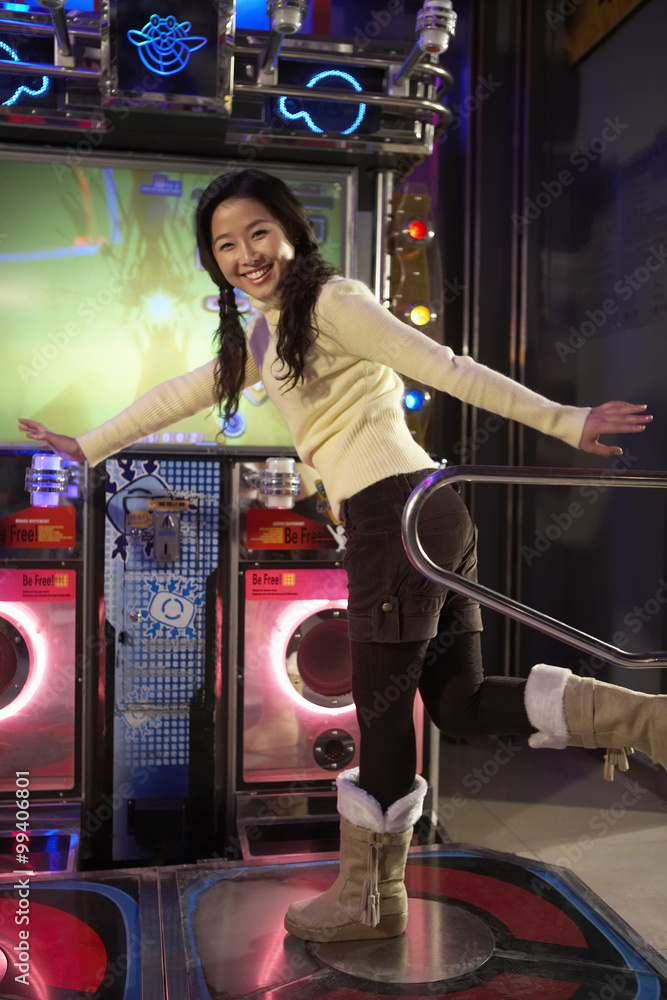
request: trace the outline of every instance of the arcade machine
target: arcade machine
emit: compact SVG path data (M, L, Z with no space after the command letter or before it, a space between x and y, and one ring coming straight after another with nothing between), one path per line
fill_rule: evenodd
M195 254L193 208L212 175L255 162L286 180L305 205L326 257L343 272L361 278L402 319L442 342L441 272L430 191L408 179L452 117L443 101L452 78L438 63L456 26L451 0L427 0L417 18L417 40L331 38L322 3L271 0L255 19L243 3L140 2L1 4L0 26L1 172L5 193L0 265L7 296L3 353L6 374L0 462L0 868L0 996L10 998L179 998L353 996L581 997L611 982L619 997L667 995L665 963L582 886L560 870L467 847L446 847L436 826L438 748L420 703L415 708L420 768L431 790L407 868L412 920L407 935L381 944L309 946L284 935L281 915L290 901L329 885L335 876L335 773L356 763L358 731L350 689L342 531L310 469L299 464L286 428L259 383L246 391L233 422L206 412L143 440L94 469L70 467L13 438L19 413L71 434L99 424L156 383L208 361L218 306ZM407 384L403 406L413 433L441 460L434 401L425 386ZM192 135L202 156L187 155Z

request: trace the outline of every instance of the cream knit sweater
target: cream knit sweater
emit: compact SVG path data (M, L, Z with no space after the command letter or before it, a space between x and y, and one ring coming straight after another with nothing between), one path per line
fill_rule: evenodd
M246 331L250 350L244 386L263 381L268 394L286 420L301 460L314 467L322 478L335 514L342 500L385 477L435 467L431 458L413 439L407 427L401 405L403 385L395 370L414 380L446 392L463 401L525 424L577 447L590 409L558 405L466 356L460 356L397 319L380 304L366 286L355 280L334 277L322 288L315 313L319 332L309 351L302 384L287 392L276 377L283 370L275 351L278 308L252 300L258 312ZM212 406L215 359L194 371L157 386L113 419L76 439L92 465L138 439Z

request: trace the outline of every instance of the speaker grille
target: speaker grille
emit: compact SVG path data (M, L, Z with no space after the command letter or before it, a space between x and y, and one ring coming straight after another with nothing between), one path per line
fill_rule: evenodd
M340 697L350 693L352 685L352 663L347 621L339 618L316 623L302 639L297 650L297 668L305 684L318 694L330 697Z
M17 672L18 662L16 646L12 641L4 632L0 631L0 695L4 694L14 682Z

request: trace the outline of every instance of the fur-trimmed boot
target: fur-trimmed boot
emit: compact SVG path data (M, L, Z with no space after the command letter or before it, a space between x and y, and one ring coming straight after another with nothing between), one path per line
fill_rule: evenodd
M574 674L568 669L545 664L537 664L532 669L526 682L525 703L529 721L539 731L529 737L529 746L559 748L570 746L606 748L604 778L613 781L615 765L624 772L628 770L627 755L638 749L667 769L667 696L646 694Z
M285 927L294 936L311 941L324 942L390 938L402 933L407 925L408 907L407 894L404 883L404 872L414 824L420 816L427 785L423 777L417 775L413 789L409 794L394 803L384 813L378 801L358 786L359 768L341 772L337 778L338 808L341 818L340 873L331 887L320 895L290 905L285 918Z

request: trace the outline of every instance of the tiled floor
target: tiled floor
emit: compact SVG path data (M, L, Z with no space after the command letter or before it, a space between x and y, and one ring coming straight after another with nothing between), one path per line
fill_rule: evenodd
M563 751L531 750L525 740L490 738L455 744L442 741L439 818L452 842L463 842L569 868L661 954L667 958L667 772L635 756L627 773L617 772L613 783L602 780L602 752L571 749Z

